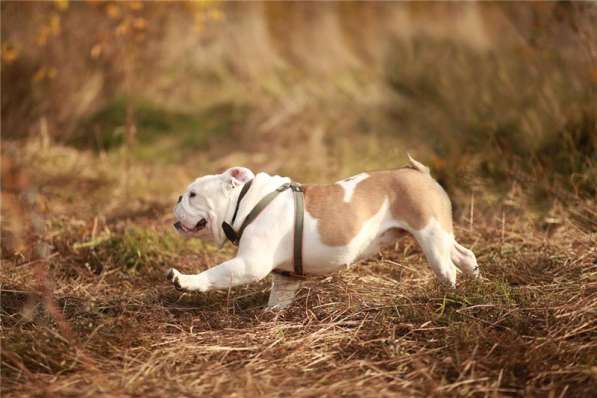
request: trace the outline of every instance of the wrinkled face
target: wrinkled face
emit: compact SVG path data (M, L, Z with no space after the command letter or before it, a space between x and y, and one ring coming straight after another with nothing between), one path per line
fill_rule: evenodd
M241 167L234 167L218 175L210 175L199 178L189 185L184 193L180 195L174 210L176 221L174 225L177 231L186 236L193 236L211 239L221 244L225 238L221 225L225 218L230 207L236 205L232 202L236 198L235 194L246 181L254 178L254 174L248 169Z

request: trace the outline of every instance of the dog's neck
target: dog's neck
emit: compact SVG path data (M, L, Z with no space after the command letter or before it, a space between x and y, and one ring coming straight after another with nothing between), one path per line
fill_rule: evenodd
M238 223L240 220L241 207L246 204L246 197L249 193L248 191L242 201L240 201L240 195L242 190L246 183L241 185L240 185L233 190L230 195L230 199L228 201L225 213L222 222L228 222L233 228L235 223ZM250 190L255 188L255 179L253 179ZM238 209L235 221L233 219L234 213L238 205Z
M240 202L236 218L233 224L232 219L244 184L237 187L231 192L222 222L228 222L236 231L242 223L244 219L254 206L266 195L276 189L281 185L287 182L291 182L289 177L273 176L263 172L257 174L254 178L250 188ZM225 242L226 238L222 229L220 227L220 241Z

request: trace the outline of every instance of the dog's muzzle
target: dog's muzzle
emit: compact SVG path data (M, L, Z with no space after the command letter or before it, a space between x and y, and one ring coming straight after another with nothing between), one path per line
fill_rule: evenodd
M179 221L173 224L176 230L181 232L192 233L198 232L205 228L207 221L206 219L202 219L198 221L194 227L190 229L186 227Z

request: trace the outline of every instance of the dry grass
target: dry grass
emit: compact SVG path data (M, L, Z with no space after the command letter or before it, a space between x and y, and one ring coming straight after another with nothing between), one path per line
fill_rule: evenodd
M2 45L14 45L21 53L14 63L2 63L2 266L0 270L1 392L4 396L220 396L339 396L593 396L597 388L597 247L595 71L595 7L587 3L498 4L296 3L288 7L275 3L224 3L224 19L201 34L193 32L185 6L145 5L148 41L138 43L139 59L119 56L132 42L93 62L85 55L113 23L104 15L109 5L76 3L61 12L60 34L43 47L34 42L49 8L59 8L62 2L25 6L2 2ZM188 272L201 271L233 255L232 246L220 251L200 241L184 241L171 231L171 207L180 191L192 178L237 164L293 177L302 182L324 182L365 170L400 166L408 149L429 165L456 202L457 238L476 252L485 281L460 279L456 290L439 287L414 241L406 236L395 247L362 265L307 283L290 309L280 312L267 312L268 279L236 290L182 295L165 282L164 273L171 265ZM57 67L56 77L35 83L34 75L44 66Z
M375 259L323 279L308 281L291 308L278 313L265 310L269 284L267 280L241 288L204 294L181 294L164 281L163 272L172 265L189 272L204 269L231 255L232 247L220 252L200 242L184 242L170 232L170 208L177 191L188 181L191 166L131 166L125 179L118 171L126 167L117 153L98 156L58 147L19 144L15 153L5 143L3 159L11 159L14 168L3 167L3 184L3 224L10 204L24 207L25 215L34 210L45 218L45 228L24 228L20 236L3 234L3 244L25 242L19 256L3 250L1 277L2 355L2 395L7 396L95 396L99 395L186 396L222 395L319 396L349 395L464 396L508 395L593 396L597 382L595 359L597 352L597 292L595 202L571 198L564 208L555 208L549 219L537 220L524 210L524 194L511 195L502 201L476 197L473 211L463 210L456 233L461 241L475 250L486 281L461 280L454 291L437 285L414 241L407 237ZM42 196L26 205L9 199L25 176L30 186L40 187ZM27 249L36 237L53 247L49 256L38 260Z

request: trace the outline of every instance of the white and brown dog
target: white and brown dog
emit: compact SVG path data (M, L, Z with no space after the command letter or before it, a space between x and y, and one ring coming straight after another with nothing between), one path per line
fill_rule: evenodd
M329 273L377 253L380 248L394 243L400 230L406 230L414 236L422 248L431 268L440 279L454 286L456 279L456 267L468 274L479 276L477 262L474 253L456 242L453 232L451 202L442 187L430 176L429 169L409 156L411 166L395 170L362 173L328 185L304 185L303 271L307 275L320 275ZM260 280L275 270L292 271L295 206L291 189L279 194L245 230L235 257L199 274L188 275L171 268L166 276L180 290L205 292L214 289L225 289ZM211 239L222 246L226 237L221 225L231 221L243 185L253 178L252 184L242 200L233 227L237 230L247 215L264 196L291 180L287 177L273 176L263 173L254 174L248 168L234 167L218 175L209 175L196 179L180 197L174 211L177 220L176 227L182 234ZM285 307L291 303L301 280L277 274L273 274L273 283L268 306Z

